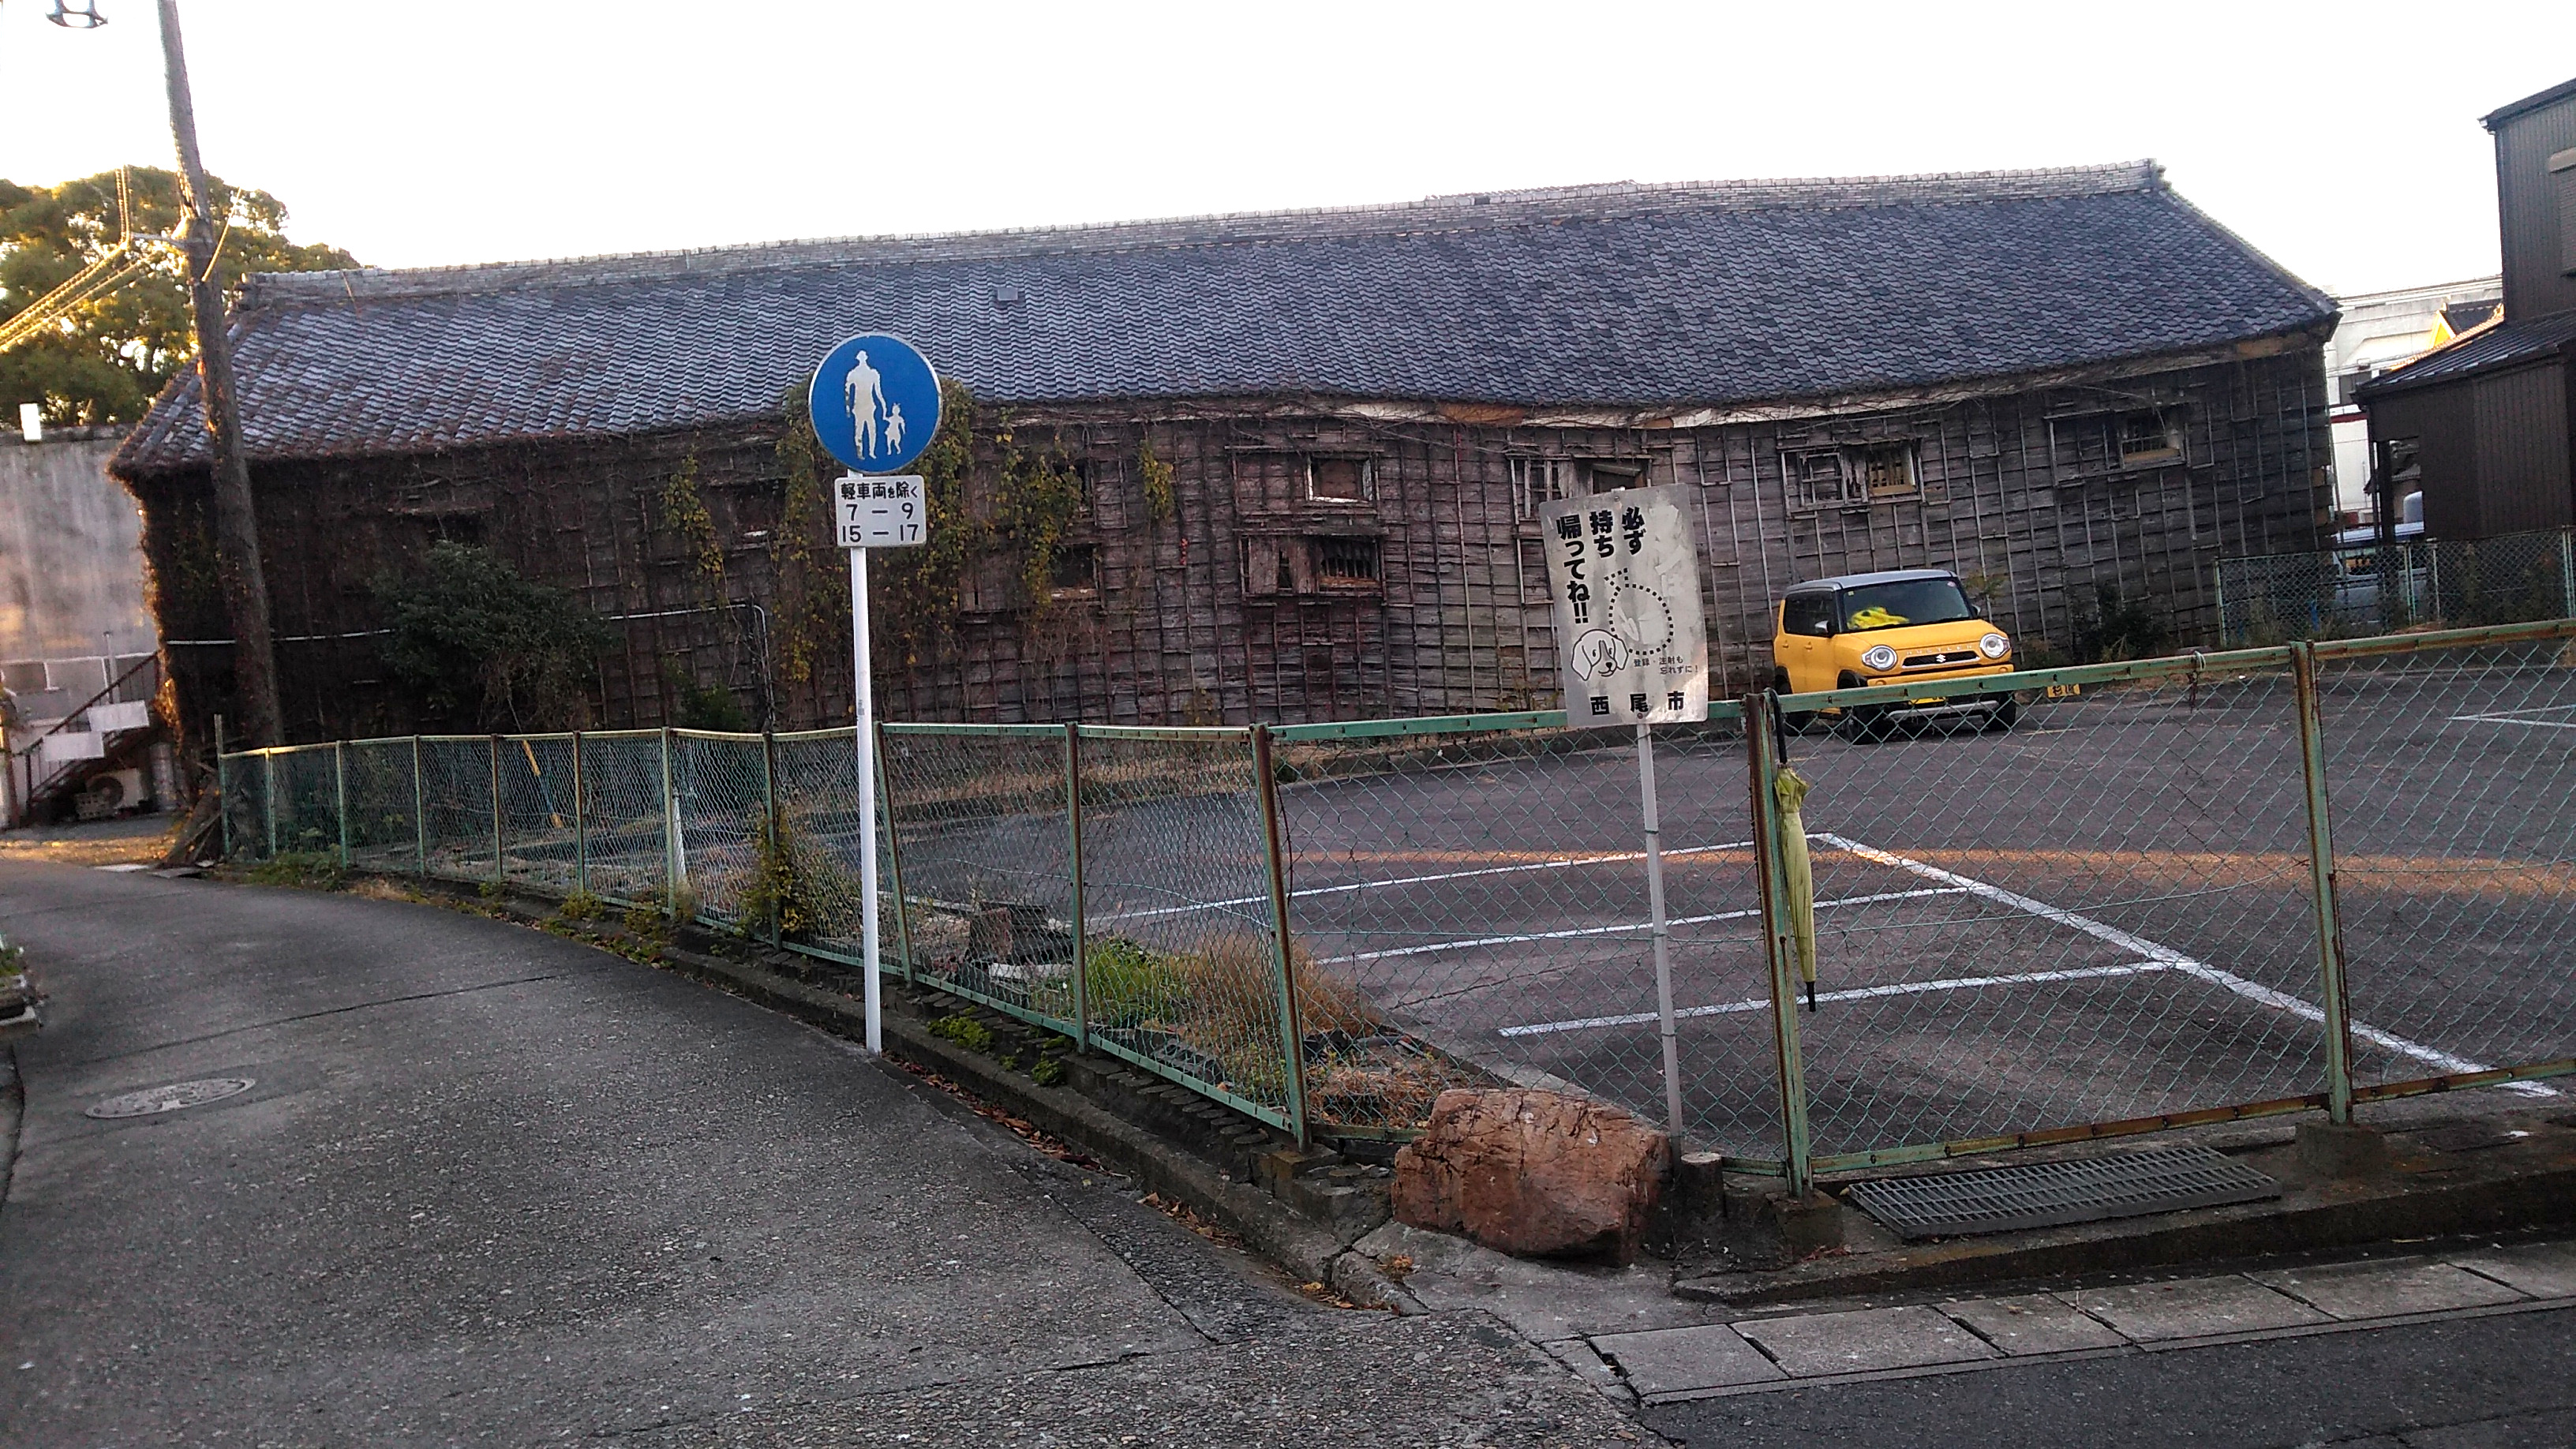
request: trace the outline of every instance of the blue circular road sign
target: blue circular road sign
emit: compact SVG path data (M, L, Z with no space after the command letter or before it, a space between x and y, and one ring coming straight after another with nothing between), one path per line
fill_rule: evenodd
M833 348L818 367L809 394L809 411L816 435L828 452L856 472L874 474L898 473L914 462L930 445L940 420L940 385L936 373L920 351L901 338L873 332L850 338Z

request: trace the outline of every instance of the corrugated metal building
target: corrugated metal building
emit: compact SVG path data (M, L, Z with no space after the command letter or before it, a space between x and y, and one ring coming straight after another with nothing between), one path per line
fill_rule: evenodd
M2498 109L2482 119L2495 141L2503 259L2503 318L2361 387L2356 393L2368 410L2378 489L2391 501L2420 490L2425 533L2437 539L2470 540L2576 525L2576 79ZM2392 526L2402 508L2382 508L2383 526Z
M480 541L621 623L588 716L602 726L670 722L677 681L722 682L783 726L847 720L846 615L787 398L832 341L863 329L907 334L973 395L980 418L939 501L958 551L889 567L879 610L880 699L890 716L1174 722L1438 713L1552 703L1552 661L1535 511L1549 498L1643 481L1696 487L1720 690L1767 683L1770 604L1798 578L1913 564L1957 567L2026 642L2066 644L2103 587L2152 604L2185 640L2212 633L2216 558L2318 546L2329 448L2321 347L2334 307L2173 194L2152 162L2062 171L1781 183L1589 187L1352 209L983 235L835 241L559 263L258 278L237 318L247 437L280 636L361 635L279 646L290 728L301 737L409 730L418 718L373 663L369 582L442 537ZM206 455L193 379L183 373L117 462L146 504L156 568L203 541ZM220 630L207 604L163 596L164 627L185 638ZM662 503L683 477L705 506L694 542ZM183 680L196 712L221 707L229 678L211 669Z

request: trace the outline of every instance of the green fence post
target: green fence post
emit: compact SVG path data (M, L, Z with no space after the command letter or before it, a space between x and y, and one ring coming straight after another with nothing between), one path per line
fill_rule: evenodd
M1799 972L1781 838L1782 822L1776 786L1778 777L1776 699L1767 691L1745 696L1743 722L1747 742L1751 795L1751 816L1756 842L1760 904L1770 982L1777 1068L1784 1127L1784 1173L1790 1193L1801 1198L1812 1190L1811 1141L1797 1006Z
M666 907L675 924L679 924L679 905L684 885L685 858L676 801L673 761L673 737L671 729L665 725L660 731L661 800L664 817L666 887Z
M350 862L347 791L345 773L345 741L335 741L333 745L334 757L335 808L338 822L338 856L340 865L345 869Z
M224 717L219 714L213 716L213 726L219 806L219 824L223 857L227 862L231 860L234 848L229 796L229 761L225 752Z
M2562 592L2562 617L2576 617L2576 527L2560 530L2559 544Z
M1286 1113L1298 1146L1309 1142L1309 1124L1306 1112L1302 1030L1294 969L1287 881L1272 743L1268 727L1257 723L1251 727L1252 753L1263 823L1273 921L1282 1042L1285 1060Z
M2318 941L2326 1041L2326 1070L2329 1118L2335 1123L2350 1123L2352 1110L2351 1047L2347 988L2337 906L2337 884L2330 823L2322 725L2313 643L2296 640L2291 644L2312 865L2312 888Z
M904 892L899 835L894 827L895 813L888 773L885 768L883 721L871 717L872 755L878 789L876 793L884 821L884 859L894 907L900 975L907 984L915 983L915 969L908 928L908 903ZM870 821L867 828L876 829L876 822Z
M776 785L775 731L764 729L761 734L763 771L764 827L768 855L770 935L772 946L782 944L782 911L776 887L787 866Z
M504 828L500 768L500 736L496 734L490 737L490 772L491 832L495 855L493 878L496 882L505 879L504 858Z
M265 828L268 858L273 859L277 856L276 785L275 753L271 750L262 752L261 757L263 768Z
M1075 1050L1089 1052L1087 987L1087 943L1083 862L1079 724L1067 721L1065 728L1065 769L1070 865L1073 1015Z
M425 809L425 776L423 770L422 745L421 737L417 734L411 738L411 751L416 839L416 856L418 872L425 879L429 874L428 834Z
M582 733L576 729L572 734L572 787L574 811L574 840L576 852L575 889L577 893L587 895L587 857L585 784Z

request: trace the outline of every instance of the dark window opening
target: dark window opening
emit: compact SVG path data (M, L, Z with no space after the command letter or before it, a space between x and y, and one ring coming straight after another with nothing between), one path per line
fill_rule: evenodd
M1318 578L1326 582L1376 582L1380 577L1380 557L1379 542L1375 537L1322 537L1313 541Z
M1318 501L1356 503L1369 501L1372 468L1370 459L1354 457L1314 457L1309 460L1309 498Z
M1095 593L1098 587L1098 558L1096 546L1088 544L1060 544L1050 559L1050 585L1053 595L1058 598Z
M1544 505L1573 496L1577 490L1573 460L1549 458L1513 458L1511 464L1515 520L1526 522L1537 520Z

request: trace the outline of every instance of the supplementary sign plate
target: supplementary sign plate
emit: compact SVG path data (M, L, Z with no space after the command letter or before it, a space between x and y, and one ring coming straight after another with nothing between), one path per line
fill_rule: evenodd
M848 474L837 481L835 493L836 541L844 549L917 546L927 540L928 514L924 480L920 475L877 477Z

